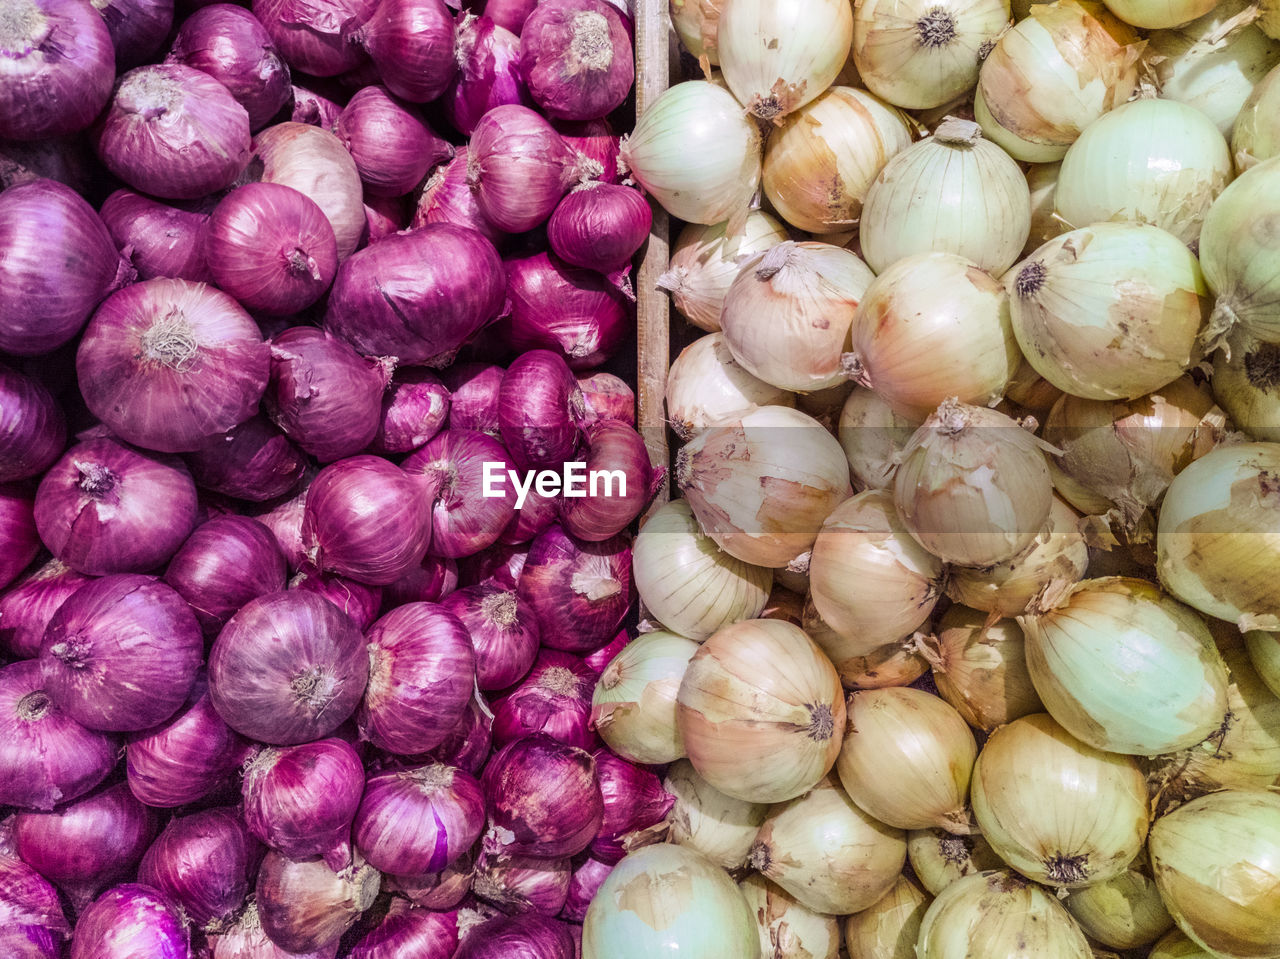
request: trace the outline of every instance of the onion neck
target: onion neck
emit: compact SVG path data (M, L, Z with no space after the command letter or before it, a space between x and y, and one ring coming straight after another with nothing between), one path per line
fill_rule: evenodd
M316 259L300 247L295 247L283 253L287 272L297 278L309 278L314 281L319 282L322 278Z
M0 53L18 59L40 48L53 29L49 19L32 0L7 0L0 9Z
M776 245L766 252L755 272L756 280L765 281L771 280L777 273L790 264L796 253L796 244L789 242L784 242Z
M18 719L27 722L38 722L46 716L52 707L52 702L45 690L35 690L21 697L16 705L15 710Z
M509 631L518 624L518 612L516 595L513 591L503 590L486 595L481 601L480 608L482 616L491 624L505 631Z
M971 862L974 846L973 840L968 836L949 834L938 839L938 848L939 854L943 861L951 866L962 868Z
M199 351L194 329L181 311L175 308L154 322L141 337L142 354L146 359L177 372L184 372L190 369Z
M1014 282L1014 293L1021 298L1033 296L1040 291L1044 284L1047 276L1047 271L1043 262L1039 260L1034 260L1023 267L1018 273Z
M572 77L584 71L606 71L612 65L613 50L608 21L604 15L595 11L582 11L574 15L571 27L572 35L567 62L566 75Z
M937 142L959 147L971 146L982 139L981 127L975 122L952 116L946 116L933 133L933 139Z
M747 864L753 869L767 876L771 867L772 858L770 846L764 842L757 842L752 845L747 858Z
M99 500L103 499L114 491L119 483L119 478L114 472L104 465L96 463L76 463L75 466L81 476L77 485L82 492L94 499Z

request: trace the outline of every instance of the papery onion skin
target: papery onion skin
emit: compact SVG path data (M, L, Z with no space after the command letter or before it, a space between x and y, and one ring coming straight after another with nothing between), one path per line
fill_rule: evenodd
M573 959L577 954L570 926L553 918L531 914L507 917L497 914L472 928L463 938L454 959L506 959L512 957L535 959Z
M49 620L65 600L92 577L76 572L57 559L51 559L46 563L37 567L31 567L0 595L0 650L15 660L38 658L42 637Z
M430 552L434 555L454 559L475 554L493 545L516 512L517 494L504 484L495 491L489 481L491 475L508 476L513 466L502 443L480 432L449 429L438 434L425 445L401 461L402 469L413 478L420 477L432 491Z
M463 771L442 764L383 772L369 778L355 821L353 838L360 851L371 864L386 871L398 870L411 875L438 872L446 868L468 849L480 835L484 825L484 801L478 781Z
M39 555L41 547L40 523L35 516L35 503L29 490L23 486L5 484L0 486L0 572L0 588L7 586Z
M443 0L421 0L411 3L400 0L375 1L373 12L356 35L360 43L369 54L383 81L393 94L411 102L422 103L433 101L446 91L455 74L457 66L454 58L455 24Z
M851 955L884 957L882 959L914 959L914 946L925 911L933 898L922 891L917 883L903 874L885 895L870 907L845 919L842 924L845 947Z
M483 696L474 695L460 719L446 737L422 759L457 767L473 775L479 775L491 753L493 716L489 705Z
M821 914L808 908L780 887L758 875L753 875L740 882L739 887L756 917L762 953L767 949L781 949L784 955L800 955L799 950L806 950L817 959L836 959L840 949L840 925L837 917Z
M5 189L0 204L0 246L5 252L0 265L0 350L19 355L36 355L51 351L75 337L100 301L132 277L132 269L119 254L104 223L87 202L67 186L51 180L39 179ZM66 264L55 271L52 264Z
M475 196L467 182L469 150L466 144L456 146L454 158L436 169L427 180L417 201L410 225L416 229L431 223L447 223L475 230L497 247L502 247L507 234L486 219L480 209Z
M517 593L531 608L539 622L543 646L581 654L592 652L607 643L617 631L630 607L634 589L631 573L632 560L629 537L620 535L598 543L587 543L574 539L560 525L552 525L534 540L520 576Z
M122 188L109 195L100 208L100 215L120 250L132 247L129 260L141 280L165 277L183 279L193 282L208 282L210 277L200 241L200 232L212 208L208 199L182 204L166 204L129 189Z
M546 916L557 916L565 906L572 872L570 858L495 857L483 855L479 858L472 884L474 894L509 914L517 915L531 913Z
M189 933L181 909L164 895L145 884L126 883L110 888L82 913L77 924L70 951L70 959L95 959L107 956L113 957L148 956L158 959L183 959L190 955Z
M698 648L694 641L665 631L655 631L640 635L623 647L604 669L596 685L592 700L591 725L616 754L633 762L652 764L665 763L681 758L685 753L677 717L676 698L690 659Z
M448 421L451 403L450 392L435 374L425 369L408 367L396 371L382 401L382 413L377 433L369 446L370 451L385 455L411 452L426 444Z
M1280 443L1280 344L1258 342L1242 332L1227 337L1224 347L1214 354L1211 382L1214 397L1236 427L1255 440Z
M67 425L62 408L42 382L0 363L0 484L31 478L44 472L54 463L66 445Z
M908 832L907 847L908 860L919 882L934 897L954 881L979 871L1002 868L1004 863L981 835L976 833L964 836L948 833L941 829L935 828Z
M135 68L122 78L96 133L95 146L105 166L131 187L154 196L169 199L194 199L230 186L249 163L251 143L248 113L218 80L199 70L175 62Z
M686 758L669 766L663 788L676 799L668 816L670 842L691 847L726 870L743 868L756 835L771 808L766 804L749 803L726 795L713 787L700 776Z
M505 104L492 108L477 122L468 147L467 180L482 214L495 226L510 233L525 232L543 223L580 173L573 152L543 117L528 107L518 104Z
M605 272L626 267L648 237L652 220L652 212L642 193L634 189L596 181L590 181L563 197L547 222L548 240L554 253L572 265Z
M185 459L197 486L223 495L258 503L265 502L287 494L294 490L302 479L306 466L306 456L282 432L263 415L257 414L201 449L186 455Z
M214 517L197 528L170 561L163 580L188 602L206 636L216 635L228 618L249 600L284 588L286 569L285 560L271 532L259 522L243 516L225 515Z
M695 434L722 419L754 411L762 406L795 406L796 398L792 392L766 383L749 373L734 358L722 332L718 331L697 339L681 351L672 364L667 377L665 402L668 421L673 431L683 440L691 439Z
M760 941L751 909L728 875L704 856L689 848L664 843L644 847L628 855L605 880L587 912L583 930L582 959L633 959L678 950L703 959L760 959ZM670 895L672 889L684 890L681 895Z
M591 750L597 743L588 726L591 710L591 696L596 678L595 672L578 657L557 650L545 649L539 652L530 671L516 687L494 702L493 738L495 746L500 747L534 733L545 733L560 741L581 749Z
M337 0L317 10L309 4L298 0L253 0L252 13L264 26L284 58L293 68L318 77L334 76L359 65L363 58L359 46L349 42L348 32L368 20L378 5L378 0Z
M623 102L634 83L635 71L630 33L617 9L600 0L552 0L535 7L520 29L520 68L531 97L548 116L564 120L590 120L606 116Z
M1248 98L1240 109L1229 135L1229 139L1236 170L1241 174L1259 162L1272 158L1278 153L1277 135L1280 131L1276 126L1274 105L1280 88L1280 72L1273 66L1265 75L1256 81Z
M336 873L321 860L291 861L274 851L268 851L258 875L256 889L256 903L263 930L271 941L288 953L322 952L328 956L336 955L338 940L374 902L380 887L381 873L358 858L349 869Z
M478 688L484 691L504 689L513 685L526 675L537 653L540 631L528 605L520 600L513 589L507 589L495 583L481 583L452 592L441 600L442 607L457 616L469 632L475 652L476 677Z
M1064 904L1083 930L1094 939L1111 948L1130 949L1150 945L1173 926L1173 922L1162 902L1152 879L1137 868L1131 868L1118 877L1074 891L1065 899Z
M341 266L331 292L324 322L327 330L351 343L359 352L371 356L396 356L402 363L445 367L463 344L501 311L506 277L494 246L475 230L443 223L434 223L383 240L352 257Z
M55 886L15 855L6 854L0 857L0 882L5 888L5 901L0 910L8 924L18 924L19 934L33 927L48 935L51 947L46 956L57 956L53 946L53 938L61 939L70 933L70 928ZM22 959L24 954L20 953L18 959Z
M918 423L912 418L897 414L880 394L856 384L841 409L836 434L849 462L851 477L859 493L869 489L889 489L898 464L898 455L909 440Z
M344 612L362 633L366 631L375 621L382 606L383 592L381 587L368 585L343 576L318 570L309 564L304 564L289 581L288 589L309 591L324 597Z
M404 902L393 900L391 910L376 928L366 934L351 950L349 959L397 959L401 956L414 955L422 959L449 959L457 945L457 913L414 908L402 908Z
M90 582L70 597L51 618L42 641L40 659L45 688L54 702L82 724L95 729L119 731L143 730L167 720L180 708L194 684L203 653L201 630L190 608L177 592L152 577L119 573Z
M1075 739L1046 713L1036 713L1000 727L986 743L974 767L971 794L974 815L983 836L1000 857L1030 879L1055 887L1076 888L1120 875L1141 850L1147 834L1149 815L1144 777L1133 757L1103 752ZM1079 818L1080 808L1107 809L1106 816Z
M586 416L585 401L576 380L564 358L553 350L529 350L515 359L502 377L496 396L496 412L497 426L503 442L516 464L523 467L558 467L576 453L581 439L581 427Z
M265 595L249 602L227 622L213 646L208 659L210 693L214 706L230 727L258 741L284 745L312 741L334 730L352 714L365 689L369 669L367 653L353 624L335 605L317 595L297 590Z
M0 755L0 802L16 807L48 810L84 795L104 780L114 766L118 753L118 743L112 735L87 729L60 709L43 689L40 664L33 659L0 668L0 700L6 734Z
M581 373L575 375L584 398L587 424L604 420L615 420L634 427L636 423L636 393L625 380L612 373L601 371L592 373Z
M305 953L288 952L275 944L263 931L256 902L251 898L239 916L222 932L209 935L208 941L213 950L213 959L290 959L296 955L300 959L336 959L339 944L337 940L316 950Z
M444 112L449 121L459 132L469 136L480 119L489 109L507 103L531 104L528 91L519 69L520 39L511 29L494 21L489 15L466 14L456 23L455 56L458 62L458 71L442 99Z
M355 160L367 193L376 197L397 197L406 195L419 185L433 166L452 158L452 148L431 130L417 113L389 94L385 88L376 85L362 88L350 100L340 116L335 131Z
M665 791L661 781L655 773L618 757L609 750L601 748L593 753L604 806L604 815L600 831L590 847L591 855L609 864L616 864L631 850L665 838L667 831L663 821L676 799Z
M565 904L560 913L560 918L579 923L584 920L591 901L595 898L600 886L613 868L613 864L606 864L597 859L589 857L576 867L570 879Z
M568 533L586 542L602 542L623 532L644 510L666 482L666 469L653 466L644 439L635 428L615 420L602 420L585 428L581 456L585 466L585 496L580 498L566 485L559 507L559 519Z

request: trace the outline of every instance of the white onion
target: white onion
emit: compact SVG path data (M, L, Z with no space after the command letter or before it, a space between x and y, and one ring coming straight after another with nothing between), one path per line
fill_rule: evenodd
M1171 28L1185 24L1213 9L1219 0L1108 0L1107 6L1118 17L1130 25L1151 29Z
M875 391L855 385L843 404L837 426L837 436L849 462L852 477L858 489L886 489L890 487L898 464L898 458L919 422L900 415Z
M1031 221L1029 235L1022 254L1028 255L1045 242L1071 229L1056 216L1056 191L1061 161L1031 164L1026 173L1031 199Z
M668 373L665 399L668 420L674 432L685 440L722 419L751 412L762 406L795 406L795 397L792 392L766 383L746 371L734 358L721 331L698 338L677 356Z
M690 659L697 648L695 641L664 631L641 634L626 645L608 664L597 683L592 696L591 725L610 748L624 758L639 763L669 763L685 754L676 718L676 696Z
M676 799L667 817L670 842L692 847L722 867L731 870L743 867L759 829L769 811L768 804L754 803L728 796L706 782L687 759L680 759L668 768L663 788Z
M1257 163L1271 158L1280 152L1280 66L1275 66L1255 84L1238 114L1230 136L1230 143L1237 172L1242 173Z
M1153 943L1173 926L1173 920L1164 906L1154 882L1145 872L1130 868L1114 878L1071 891L1062 902L1087 934L1105 946L1116 949L1133 949Z
M837 959L841 940L839 922L835 916L823 914L808 907L782 888L757 874L752 874L738 884L756 919L763 954L773 959Z
M848 917L844 924L844 940L849 955L855 959L916 959L914 947L922 920L932 897L923 891L918 884L901 874L887 893L869 907Z
M908 859L919 881L931 895L936 895L959 879L979 871L1002 868L1004 864L980 833L957 835L935 828L908 832L907 839Z
M670 0L668 8L672 25L682 45L696 58L706 58L708 67L719 63L717 39L719 15L724 0Z

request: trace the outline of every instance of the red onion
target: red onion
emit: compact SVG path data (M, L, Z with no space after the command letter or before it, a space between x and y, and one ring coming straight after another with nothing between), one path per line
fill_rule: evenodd
M594 759L589 753L540 733L510 743L494 755L484 770L482 783L489 806L489 826L484 843L485 852L498 855L522 855L546 858L572 856L586 849L599 831L603 814L603 804L596 776Z
M533 105L519 69L520 41L518 36L487 17L468 13L463 15L457 26L455 55L459 70L442 101L445 114L451 124L462 133L469 136L482 116L494 107L506 104Z
M167 561L188 537L196 523L197 496L192 478L180 461L168 457L148 456L109 438L96 438L74 445L43 477L36 493L35 519L42 541L58 558L81 573L98 574L151 570Z
M532 608L539 620L543 645L584 655L597 649L613 637L630 607L633 596L630 542L622 535L599 543L583 542L572 537L556 524L535 539L520 577L518 593Z
M269 939L263 930L256 903L251 899L247 906L225 932L207 937L212 949L212 959L335 959L340 942L336 939L316 950L300 953L287 952Z
M296 488L304 473L306 462L305 455L272 423L260 413L233 428L201 449L188 454L185 459L195 482L200 487L223 495L254 502L261 502L285 495Z
M548 240L555 254L569 264L605 273L621 269L630 264L633 257L647 239L652 222L652 212L644 196L637 189L592 181L572 191L562 199L551 216L547 226Z
M19 355L34 355L48 352L74 338L100 300L132 278L132 269L118 253L109 231L91 206L69 187L51 180L37 180L8 188L0 194L0 350ZM63 7L84 6L79 0L48 0ZM100 24L96 15L90 9L87 14Z
M567 265L548 252L507 259L506 264L511 313L503 322L508 330L510 346L518 350L547 349L562 353L573 371L587 370L600 365L625 343L633 328L632 308L617 286L597 272Z
M273 421L300 447L324 463L350 456L367 446L378 430L382 398L392 372L388 364L363 359L344 341L313 327L292 327L275 336L271 343L271 380L264 399Z
M458 618L437 604L421 602L398 607L379 619L366 635L370 665L368 686L358 716L361 738L386 751L404 755L417 755L438 746L460 721L468 705L475 683L475 656L468 632Z
M109 29L94 8L83 0L7 0L4 27L0 38L0 137L30 141L71 133L88 127L108 100L115 72L115 54Z
M550 116L566 120L588 120L603 117L622 104L634 84L635 72L629 31L617 9L602 0L542 0L529 16L520 34L521 52L520 69L534 101Z
M473 776L459 769L441 764L389 770L370 777L356 817L353 835L356 846L369 863L384 870L416 875L440 872L466 852L479 837L484 825L485 804L479 783Z
M351 868L338 872L331 869L320 859L294 863L275 851L267 853L258 875L257 886L257 908L263 931L277 945L291 954L325 950L332 944L335 952L338 940L374 902L380 886L380 873L359 859Z
M41 541L38 535L38 522L35 516L35 505L29 490L15 485L0 485L0 590L12 582L36 557L40 551Z
M272 531L291 571L296 571L309 564L306 556L307 550L302 539L302 525L305 514L305 501L311 485L320 470L312 464L306 467L301 481L292 493L268 502L257 508L251 514Z
M530 542L558 520L560 506L560 495L559 490L549 491L547 495L540 494L534 485L531 485L522 506L511 519L499 538L499 542L505 545L524 545Z
M383 588L384 607L389 610L401 605L414 602L438 602L453 592L458 587L458 566L454 560L440 557L426 556L423 561L395 582Z
M459 618L468 631L475 650L477 686L482 690L499 690L511 686L527 675L537 654L539 635L536 620L525 603L519 600L513 586L508 588L495 583L483 583L453 592L440 604Z
M587 171L579 169L576 155L542 116L521 104L504 104L488 111L475 125L469 146L467 178L482 214L497 227L511 233L525 232L544 222L573 183Z
M200 70L176 63L141 66L125 74L118 84L111 103L95 131L95 148L107 169L131 187L160 198L193 199L229 187L244 170L250 158L250 132L248 114L219 81Z
M335 76L358 65L363 57L360 49L349 41L347 32L365 22L376 8L378 0L252 0L253 14L262 24L275 43L277 48L292 68L319 77Z
M561 521L568 533L582 540L598 543L620 533L637 518L666 480L666 470L651 465L649 452L642 437L633 427L615 420L602 420L587 427L585 433L585 472L587 477L605 476L598 484L587 484L585 495L576 496L565 493L560 506Z
M604 813L602 825L590 848L591 855L606 863L617 864L632 847L633 834L662 824L676 798L665 791L660 778L650 770L621 759L606 749L599 749L594 754L597 776L604 804Z
M194 684L204 651L199 625L189 606L176 591L152 577L134 574L116 574L87 583L68 598L51 618L42 641L40 661L45 689L55 703L84 726L105 731L131 731L151 728L170 718L183 705Z
M154 959L186 959L190 954L189 936L186 923L179 908L158 891L140 884L127 883L110 888L84 912L77 923L69 959L140 959L144 956Z
M341 739L331 738L295 746L262 749L245 767L242 791L245 823L255 837L293 860L320 855L335 872L351 864L350 831L365 783L364 769L354 749Z
M615 656L631 641L627 631L624 627L616 635L607 645L585 656L584 662L596 672L597 676L601 675Z
M420 448L439 432L448 419L450 410L450 393L435 373L419 368L404 368L396 372L387 391L383 396L381 418L378 430L368 449L384 455L406 453Z
M221 201L210 216L202 233L202 249L214 282L249 309L273 315L293 314L313 304L329 288L337 269L337 245L332 226L320 207L305 195L290 187L273 183L252 183L239 187Z
M207 282L210 277L200 242L200 232L208 218L207 203L180 205L167 204L127 189L120 189L108 196L101 208L100 215L119 249L131 248L130 261L142 280L163 277L185 279L194 282Z
M367 86L357 91L339 116L335 132L354 158L367 193L375 196L396 197L406 195L421 183L430 169L453 156L453 148L433 132L415 110L380 86Z
M205 674L201 671L184 706L171 718L160 726L130 735L125 751L128 786L136 798L150 806L164 808L181 806L204 799L220 788L240 766L248 749L248 743L227 725L214 708Z
M328 303L324 327L368 356L394 356L406 364L446 366L464 343L503 309L506 280L500 259L492 244L476 231L448 224L433 224L386 239L355 254L340 267Z
M394 900L389 913L378 926L363 937L348 954L348 959L451 959L458 943L456 912L438 912L422 908L414 908L403 900Z
M48 812L21 811L15 816L14 830L19 856L42 875L83 901L107 884L132 876L140 859L158 831L157 814L134 797L124 783L104 787ZM79 925L83 925L85 917L81 915Z
M374 196L366 191L363 197L363 202L367 226L367 244L375 243L408 229L409 214L406 206L407 200L406 196L386 197Z
M626 177L626 173L620 169L621 137L614 133L607 119L600 118L579 122L552 119L552 125L572 149L598 164L602 170L597 179L605 183L620 184Z
M531 350L513 361L506 372L499 391L497 412L502 439L513 460L523 468L558 467L575 454L581 437L580 426L585 416L585 402L573 374L562 357L548 350Z
M29 142L0 139L0 187L5 189L23 183L45 178L61 182L81 194L89 193L93 188L96 165L85 138L77 133L66 136Z
M517 497L509 475L512 465L502 444L486 434L470 430L449 429L437 435L427 445L408 456L402 464L407 474L424 477L427 489L433 490L431 554L452 558L476 554L494 543L515 512Z
M575 870L571 878L565 904L560 914L561 918L577 923L583 922L590 903L595 897L598 890L614 867L597 859L588 856Z
M572 872L569 858L495 857L482 854L478 860L472 887L473 893L509 914L533 913L545 916L556 916L565 905Z
M39 663L30 659L0 669L0 804L45 811L84 795L104 780L115 765L119 747L115 739L109 735L87 729L60 709L44 690ZM0 888L0 921L4 914L4 895Z
M463 362L452 365L441 372L441 379L451 395L451 401L448 424L451 429L475 430L496 437L500 434L497 406L501 386L506 370L500 366L479 362Z
M59 940L71 932L55 887L35 870L15 856L0 855L0 927L29 926L39 927L57 935ZM0 938L0 945L6 944Z
M66 599L92 578L75 571L57 559L51 560L28 571L0 596L0 652L5 652L15 659L34 659L39 655L40 643L49 620Z
M290 72L263 24L247 10L229 3L218 3L196 11L182 24L174 40L168 59L203 71L221 82L247 112L253 131L262 128L281 111L291 96Z
M91 0L91 4L96 8L106 23L115 51L117 70L123 71L151 60L160 49L171 30L174 17L173 0Z
M582 391L586 408L585 424L589 424L602 420L615 420L634 427L636 423L636 396L630 386L620 377L608 372L596 372L589 374L578 374L576 378Z
M163 580L181 595L191 607L205 636L215 636L230 617L252 598L284 589L286 576L285 560L271 531L255 520L244 516L225 515L212 518L196 529L171 560Z
M448 88L456 69L454 57L454 25L452 17L442 0L382 0L357 35L391 92L411 102L424 103L436 100Z
M288 583L288 588L313 592L328 600L344 612L360 632L366 631L376 619L382 603L382 589L377 586L371 586L330 572L319 570L308 564L302 567Z
M500 544L476 556L465 558L459 562L459 581L462 586L493 585L503 589L515 589L529 552L529 544Z
M444 223L475 229L498 248L504 242L506 234L485 218L467 181L468 161L468 149L465 144L457 147L453 159L436 169L425 185L418 199L411 225L414 230L431 223Z
M411 761L440 763L460 768L473 775L479 775L491 753L493 714L478 691L469 702L460 719L446 737L436 747L419 757L406 757Z
M362 187L354 161L337 137L329 130L294 122L285 122L263 129L254 139L255 160L262 163L261 181L289 186L309 197L327 216L333 228L340 261L351 255L358 245L366 226L362 201Z
M208 286L177 279L154 279L132 285L112 295L97 311L86 328L77 353L76 367L80 389L90 410L124 441L164 453L197 450L253 415L267 385L271 353L256 323L232 297Z
M573 938L565 924L555 919L534 914L503 916L490 919L472 930L454 955L454 959L575 959L576 952Z
M421 483L389 461L370 455L360 455L341 460L323 469L312 484L307 495L302 527L302 539L310 564L373 586L394 583L421 562L431 539L430 500Z
M552 649L544 649L538 655L529 673L517 687L495 702L493 736L495 744L500 747L535 733L544 733L561 742L587 751L599 744L589 726L593 693L597 676L579 657Z
M215 708L231 728L255 740L273 744L306 743L329 734L350 716L363 693L368 675L368 655L353 624L336 606L317 595L298 589L253 599L229 620L211 649L208 663L210 694Z
M250 833L237 811L229 808L213 808L170 820L143 857L138 870L139 882L158 890L170 898L196 926L201 928L220 927L244 904L264 850Z
M526 20L540 0L480 0L473 5L487 17L491 19L498 25L519 36Z
M294 122L317 127L329 132L333 131L342 108L338 103L310 89L294 84L292 88L293 105L290 120Z
M65 446L67 433L65 417L59 404L41 382L0 363L0 482L10 482L40 475L54 463Z
M400 877L389 875L384 878L384 890L403 893L412 904L431 910L452 910L467 898L475 864L473 854L469 850L440 872L417 877Z

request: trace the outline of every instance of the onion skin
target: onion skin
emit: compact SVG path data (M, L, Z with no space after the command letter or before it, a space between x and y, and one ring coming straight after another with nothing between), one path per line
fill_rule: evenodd
M213 950L211 959L336 959L339 943L337 939L317 949L303 953L288 952L277 945L264 933L256 902L251 899L235 921L222 932L208 936L208 941Z
M369 445L369 450L382 455L408 453L422 447L436 435L450 419L451 393L434 373L420 368L404 368L396 371L382 401L382 414L377 433Z
M461 133L469 136L478 122L489 109L506 103L533 104L519 69L520 41L518 36L486 15L464 14L456 26L455 55L458 61L459 69L443 99L443 109L450 123Z
M362 88L353 96L339 117L335 131L355 160L367 193L371 197L404 197L420 185L431 168L452 158L453 148L433 132L414 109L394 98L384 87L373 85Z
M269 851L264 859L258 874L256 888L257 906L263 931L272 942L289 953L324 952L329 955L336 954L337 941L373 903L380 887L381 877L379 871L357 859L350 869L337 874L320 859L294 863L275 851Z
M566 904L572 871L570 858L493 857L481 855L472 882L472 891L479 897L509 914L517 915L531 913L551 917L559 915Z
M493 716L489 706L482 696L476 695L472 699L462 717L449 734L437 746L421 757L422 762L429 761L457 767L477 777L485 765L491 753ZM409 761L417 761L417 757L409 757Z
M17 660L38 658L42 637L49 620L66 599L92 578L77 572L56 559L50 559L47 563L29 570L0 595L0 651Z
M527 914L513 917L497 916L472 929L462 941L453 959L549 959L573 959L577 954L569 926L555 919L534 914Z
M454 58L455 28L450 12L442 0L382 0L357 35L364 48L369 54L383 81L393 94L415 103L426 103L437 99L447 90L458 68Z
M634 763L657 764L672 762L686 755L677 716L677 697L681 681L698 646L694 640L663 631L643 633L622 646L607 664L603 664L593 697L591 724L616 754Z
M190 954L189 935L181 909L165 896L145 885L128 883L116 886L104 893L80 916L71 945L70 959L130 959L144 955L156 959L186 959Z
M565 195L547 222L548 240L554 253L570 265L607 272L624 268L647 239L652 222L652 212L643 195L635 189L595 181L591 181Z
M600 861L611 865L617 863L631 850L666 837L667 829L662 825L676 798L664 790L662 782L654 772L616 756L607 749L598 749L593 753L604 806L604 814L600 831L590 847L590 854Z
M28 489L20 486L0 485L0 589L6 587L39 555L41 547L40 525L35 516L35 504Z
M565 904L560 913L560 917L571 922L579 923L584 920L591 901L595 898L601 885L614 867L595 858L586 858L574 871L570 881Z
M349 41L348 32L368 20L378 5L378 0L335 0L318 8L299 0L253 0L253 14L262 24L284 58L293 68L316 77L334 76L358 66L363 58L360 48Z
M632 602L631 553L629 541L623 534L599 543L584 543L573 538L560 525L553 525L535 539L520 575L517 595L529 605L538 621L544 646L584 655L602 647L616 634Z
M484 217L497 227L510 233L525 232L545 222L578 174L574 153L543 117L528 107L516 104L506 104L491 109L478 122L472 133L467 160L467 182Z
M61 939L71 932L55 886L15 855L0 855L0 889L4 889L0 915L8 925L36 926Z
M493 741L498 748L534 733L544 733L566 744L585 750L593 749L597 742L588 725L591 713L591 694L597 675L579 657L552 649L542 649L521 683L494 703Z
M475 230L501 250L507 235L487 220L481 211L475 196L467 182L468 170L468 147L464 144L456 147L454 158L434 171L427 181L418 199L411 222L411 228L416 229L431 223L446 223Z
M527 603L521 601L515 591L495 583L482 583L452 592L441 601L441 606L458 617L470 634L475 653L476 682L481 691L501 690L514 685L527 675L537 655L540 632L535 618Z
M580 428L585 418L585 402L580 388L564 358L551 350L535 349L523 354L512 362L502 377L496 396L497 425L503 442L516 464L524 468L539 467L556 468L576 454L581 438Z
M187 454L185 460L196 484L203 489L251 502L265 502L287 494L294 490L302 479L306 466L306 457L283 432L259 413L242 423L200 450Z
M56 461L66 444L67 430L66 419L61 407L46 387L38 380L0 363L0 484L27 479L43 473Z
M339 575L318 570L308 564L301 567L289 582L288 588L312 592L328 600L344 612L361 633L366 632L375 620L382 605L383 591L381 587L361 583Z
M167 277L197 282L209 282L210 276L200 241L200 232L211 208L208 200L179 204L166 204L129 189L120 189L109 195L100 208L100 215L119 249L132 248L129 261L141 280Z
M0 710L6 730L0 750L0 804L47 811L80 797L102 782L114 767L118 753L118 744L113 736L87 729L58 708L41 688L42 681L40 664L33 659L0 668Z
M449 429L438 434L421 449L411 454L400 465L409 475L424 478L426 487L434 492L431 514L432 527L430 553L445 558L457 558L475 554L495 543L515 514L516 493L508 484L502 484L499 495L493 495L487 478L492 470L505 477L513 467L500 441L480 432Z
M163 580L188 602L206 636L215 636L231 615L254 597L282 590L285 584L286 563L273 535L264 525L250 518L236 515L215 516L197 528L170 561Z
M562 120L583 121L604 117L623 102L635 79L631 38L623 19L616 8L600 0L553 0L536 6L522 25L520 36L520 69L532 98L548 116Z
M412 956L416 959L451 959L458 943L458 917L456 912L439 912L424 908L403 907L403 900L393 900L390 912L377 927L369 932L354 946L349 954L350 959L400 959Z
M396 870L411 875L435 873L445 869L471 848L483 830L485 803L479 782L472 776L456 768L436 764L381 773L369 778L355 819L353 836L356 846L369 863L386 871Z

